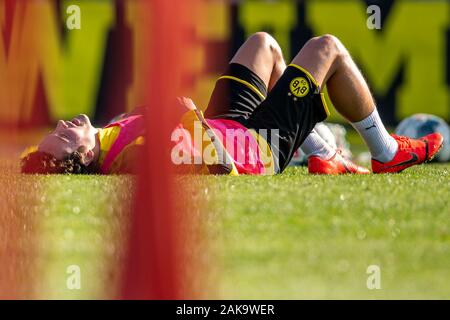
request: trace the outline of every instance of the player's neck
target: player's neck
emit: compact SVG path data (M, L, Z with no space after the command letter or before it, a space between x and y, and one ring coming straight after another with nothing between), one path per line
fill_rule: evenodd
M93 149L94 154L94 158L93 163L98 163L99 158L100 154L100 141L99 134L101 130L102 129L97 129L97 133L95 135L95 145Z

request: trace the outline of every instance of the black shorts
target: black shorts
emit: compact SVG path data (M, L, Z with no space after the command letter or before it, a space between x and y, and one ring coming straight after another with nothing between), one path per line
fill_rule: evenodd
M223 118L236 121L250 129L254 129L267 140L270 146L274 160L275 172L280 173L286 168L293 155L318 122L325 120L328 115L328 110L319 87L311 75L300 67L295 65L289 65L272 90L267 95L267 89L263 81L253 72L244 66L232 63L227 71L218 80L205 113L205 117L211 119Z

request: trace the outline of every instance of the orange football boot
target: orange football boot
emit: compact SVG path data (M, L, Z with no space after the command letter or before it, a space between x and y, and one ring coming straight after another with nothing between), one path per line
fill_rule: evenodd
M438 133L433 133L418 139L413 139L403 136L391 135L398 143L398 150L395 156L391 161L384 163L378 161L372 158L372 171L375 173L395 173L403 171L409 167L429 161L438 153L443 144L443 136Z
M317 156L310 156L308 159L308 170L310 174L326 174L330 175L347 174L368 174L371 172L369 170L356 164L342 156L338 150L335 155L329 160L325 160Z

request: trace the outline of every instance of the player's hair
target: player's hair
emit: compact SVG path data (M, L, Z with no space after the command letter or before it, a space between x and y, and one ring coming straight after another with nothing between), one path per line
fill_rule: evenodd
M53 155L44 152L36 151L30 153L21 159L21 172L27 174L90 174L97 173L97 169L95 165L91 165L87 166L82 163L82 155L78 152L74 152L64 159L60 160L56 159Z

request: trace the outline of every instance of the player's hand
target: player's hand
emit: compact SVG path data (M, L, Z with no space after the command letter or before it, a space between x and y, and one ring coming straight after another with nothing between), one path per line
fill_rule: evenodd
M177 101L179 105L184 107L188 109L189 110L193 110L197 109L196 105L194 103L191 98L185 97L177 97Z

